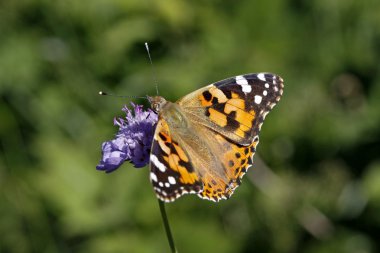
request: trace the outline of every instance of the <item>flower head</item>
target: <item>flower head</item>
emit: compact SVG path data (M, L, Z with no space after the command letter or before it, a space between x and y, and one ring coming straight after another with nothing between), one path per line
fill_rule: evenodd
M156 123L158 119L157 114L150 109L144 111L142 106L131 103L133 108L134 112L126 106L122 109L126 114L126 118L114 118L114 125L119 126L119 130L114 139L109 141L103 142L102 147L102 158L96 168L98 170L102 170L108 173L113 171L120 167L124 161L130 161L137 168L144 167L149 161L149 156L154 133Z

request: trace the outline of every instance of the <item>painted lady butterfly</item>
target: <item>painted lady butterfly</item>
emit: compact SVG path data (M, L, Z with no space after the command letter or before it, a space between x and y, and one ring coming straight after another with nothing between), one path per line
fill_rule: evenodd
M259 133L265 117L280 99L283 92L283 81L281 77L268 73L242 75L220 81L197 90L187 95L175 103L170 102L159 96L149 98L153 110L160 114L154 136L150 158L150 179L158 198L166 202L172 202L184 194L193 193L204 199L215 201L229 198L240 183L243 176L252 164L252 159L259 141Z

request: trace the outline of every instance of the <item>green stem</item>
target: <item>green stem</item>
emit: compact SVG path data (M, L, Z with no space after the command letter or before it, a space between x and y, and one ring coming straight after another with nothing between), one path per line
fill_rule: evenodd
M172 234L170 229L169 222L167 217L165 208L165 204L163 201L159 200L158 201L159 205L161 214L165 229L168 240L171 250L172 253L177 253L177 250L176 250Z

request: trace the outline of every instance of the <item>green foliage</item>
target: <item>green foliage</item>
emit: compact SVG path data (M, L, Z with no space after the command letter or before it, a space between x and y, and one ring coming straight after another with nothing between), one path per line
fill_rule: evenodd
M112 124L113 116L122 115L120 108L129 101L99 97L96 92L103 90L122 95L143 95L156 93L144 45L148 40L156 71L161 95L174 100L204 85L237 74L268 71L279 74L285 79L285 94L264 125L258 152L267 165L256 159L256 168L251 169L231 199L217 204L203 201L194 196L186 196L166 207L179 252L311 252L378 252L380 248L378 237L380 229L380 168L379 164L380 136L380 46L380 2L372 0L356 1L262 1L146 1L116 0L72 1L21 0L0 2L0 234L0 252L96 252L102 253L129 252L165 252L169 250L155 197L148 179L148 169L135 169L128 165L109 175L96 171L95 166L100 158L100 142L111 138L116 129Z

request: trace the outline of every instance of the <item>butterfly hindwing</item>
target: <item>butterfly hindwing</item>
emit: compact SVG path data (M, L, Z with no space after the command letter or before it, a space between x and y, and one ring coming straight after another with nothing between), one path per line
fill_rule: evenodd
M197 195L202 198L214 201L218 201L221 199L227 199L232 195L234 191L240 184L242 178L252 164L252 158L255 152L259 140L257 136L249 146L245 146L231 142L230 140L219 134L210 130L206 129L208 135L212 135L215 142L215 145L209 147L214 148L217 147L217 151L215 155L220 162L221 169L224 173L224 176L218 176L210 172L202 176L203 190Z

